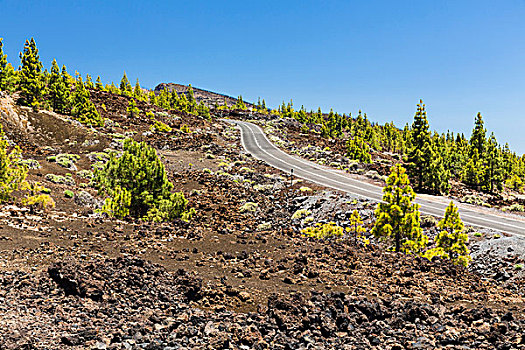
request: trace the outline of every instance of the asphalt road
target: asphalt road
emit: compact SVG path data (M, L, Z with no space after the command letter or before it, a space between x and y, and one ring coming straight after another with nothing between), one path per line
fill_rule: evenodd
M256 158L264 161L270 165L289 174L293 168L293 175L306 180L328 187L377 201L382 201L382 187L371 184L352 178L343 172L325 167L298 157L290 155L280 150L269 141L260 127L252 123L232 120L225 120L236 125L241 129L242 143L247 152ZM491 212L485 209L469 207L460 203L456 203L464 223L473 226L492 229L497 231L525 236L525 221L508 215ZM419 195L416 201L420 206L421 213L442 217L448 204L447 198L424 195Z

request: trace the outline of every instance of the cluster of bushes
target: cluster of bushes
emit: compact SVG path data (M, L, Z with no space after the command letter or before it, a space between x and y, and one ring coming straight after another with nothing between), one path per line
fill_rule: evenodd
M378 205L375 212L376 220L371 232L376 238L390 242L392 250L409 254L415 254L431 260L436 257L449 259L455 264L465 266L471 261L470 253L467 247L468 238L456 207L451 201L447 208L444 217L438 224L439 232L431 245L428 238L422 231L419 205L413 202L415 198L415 193L410 185L406 170L398 164L393 167L390 175L387 179L387 184L383 191L383 200ZM323 224L318 223L301 231L306 236L322 239L342 236L344 232L342 227L337 226L333 223ZM351 216L348 231L357 239L360 238L365 230L358 212L354 211Z

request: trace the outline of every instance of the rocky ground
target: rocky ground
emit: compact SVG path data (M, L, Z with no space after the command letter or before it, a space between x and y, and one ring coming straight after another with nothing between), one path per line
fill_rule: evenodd
M473 261L468 269L385 251L383 244L373 240L366 246L349 234L341 239L323 241L303 237L299 230L316 222L334 222L346 228L349 214L357 208L368 228L372 223L375 203L290 178L245 154L240 144L238 130L224 123L152 108L157 118L174 128L171 133L153 133L148 118L126 118L127 98L93 92L97 108L103 104L109 121L105 128L94 130L52 113L35 113L13 105L7 96L0 98L2 121L9 139L22 147L26 161L33 165L28 178L39 181L49 188L58 206L51 211L32 213L15 201L0 207L0 349L350 349L426 349L443 348L484 349L524 349L523 240L488 231L469 231ZM89 185L90 172L106 160L108 152L118 151L123 137L132 136L154 145L162 156L176 190L183 191L198 215L189 223L152 224L130 219L121 221L107 219L96 212L102 200ZM436 233L435 218L424 218L425 231L432 237ZM181 131L183 125L189 125L190 133ZM138 104L142 111L151 107Z

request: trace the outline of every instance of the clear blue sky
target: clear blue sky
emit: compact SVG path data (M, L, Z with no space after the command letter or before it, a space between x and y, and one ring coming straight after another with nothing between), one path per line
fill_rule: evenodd
M16 67L19 63L18 55L26 38L35 36L44 66L49 67L53 57L70 70L101 76L104 82L119 81L125 69L133 83L138 76L143 86L151 88L161 82L191 83L195 86L236 96L240 94L249 101L262 96L271 107L292 98L296 107L318 108L354 114L361 108L371 119L382 123L392 120L401 127L412 120L416 104L421 97L426 104L431 128L443 132L449 129L470 134L476 112L481 111L487 128L495 133L500 142L509 142L511 148L521 154L525 152L525 0L484 1L439 0L423 1L349 1L271 1L129 1L1 1L0 37L4 37L5 50Z

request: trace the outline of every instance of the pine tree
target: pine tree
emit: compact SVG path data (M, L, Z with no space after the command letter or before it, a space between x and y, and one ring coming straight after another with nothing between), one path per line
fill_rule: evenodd
M110 82L112 83L110 85L106 85L106 91L107 91L114 94L120 94L120 92L119 88L117 88L114 82Z
M75 85L75 91L73 95L72 105L72 109L71 113L77 120L84 124L92 126L104 126L104 121L102 117L101 117L92 101L90 100L90 96L89 92L85 87L82 80L81 76L78 76L77 81Z
M469 155L472 157L474 150L477 150L478 155L480 158L484 158L486 139L486 131L484 127L484 124L481 113L478 113L475 122L475 126L472 133L470 140L470 151Z
M171 107L169 108L173 109L177 109L180 104L179 101L179 96L176 90L177 89L172 89L169 95L168 100Z
M349 222L350 230L353 234L354 238L354 242L356 243L358 238L362 235L361 234L365 232L366 230L363 226L363 222L359 213L357 210L354 210L351 215L349 219Z
M451 141L451 146L449 152L449 162L447 168L450 169L451 174L453 177L460 178L467 159L467 145L459 138L455 141Z
M503 177L503 173L504 171L502 167L503 159L495 137L493 132L486 144L486 151L485 160L486 162L484 188L492 193L496 190L501 190L502 188L504 178Z
M506 180L505 185L506 187L515 191L519 193L523 193L524 188L524 184L522 179L516 174L513 174Z
M347 154L350 159L358 161L364 163L371 163L372 159L370 153L370 148L360 137L356 136L355 137L347 141Z
M204 117L210 120L211 120L211 115L208 107L201 101L197 107L197 115Z
M432 145L431 149L432 153L432 157L430 163L430 165L425 183L425 187L433 193L438 193L440 194L448 192L450 188L449 180L450 176L450 172L445 164L446 160L443 158L449 153L446 148L446 146L441 144L439 136L435 136L432 141Z
M55 59L53 61L48 85L49 97L52 109L56 112L65 114L69 112L70 100L70 91L68 86L66 86L66 82L61 73L58 65Z
M425 106L421 99L420 102L417 106L417 110L415 115L411 133L411 148L409 151L407 159L410 177L416 181L416 188L419 192L425 189L425 182L428 177L430 170L432 158L431 140L430 137L429 126L425 109Z
M143 96L143 92L139 82L139 79L137 78L135 86L133 92L134 97L140 100Z
M7 68L8 63L7 60L7 56L3 51L3 38L0 38L0 91L5 90L7 90L8 83Z
M99 91L103 91L104 89L103 84L102 84L100 76L97 76L97 78L95 84L95 89Z
M478 151L475 147L471 157L463 169L462 180L465 184L469 186L477 189L481 189L482 180L485 172L485 168L480 160L478 153Z
M190 108L188 100L186 94L182 93L179 98L175 107L180 111L188 113L190 112Z
M399 163L393 167L383 190L383 202L378 204L375 214L377 219L371 233L376 237L385 239L390 238L394 239L396 252L402 251L412 253L418 253L425 247L428 242L428 237L424 235L420 226L420 218L419 205L414 203L415 193L410 185L406 170Z
M63 65L62 68L61 72L62 78L67 87L70 88L76 85L76 79L71 76L67 71L67 69L65 65Z
M23 105L30 106L35 110L37 110L41 104L43 100L45 85L42 72L43 65L41 64L35 41L32 37L31 40L26 40L23 53L20 53L21 63L21 70L19 83L21 92L19 103Z
M15 73L12 65L8 63L7 59L7 55L3 51L3 38L0 38L0 91L14 91L15 87Z
M245 110L247 108L243 100L242 95L239 95L239 96L235 105L234 108L237 109ZM284 102L283 103L284 105Z
M157 103L156 95L155 95L154 91L150 91L148 94L148 99L150 104L152 104L156 105Z
M195 106L197 105L197 102L194 95L194 91L191 85L191 83L188 88L188 101L190 105Z
M135 100L136 99L131 98L128 105L127 109L127 113L130 118L134 118L138 117L141 111L140 110L137 106Z
M145 142L139 143L130 139L124 141L122 156L117 157L116 153L112 154L109 160L101 170L96 171L94 178L95 185L101 194L106 194L110 196L111 210L125 214L129 212L132 216L154 221L165 221L177 218L188 219L195 212L191 210L187 211L187 201L182 192L172 193L173 185L168 179L164 166L153 147L149 146ZM122 209L119 202L128 208Z
M167 89L163 89L157 97L156 100L157 107L158 106L164 109L169 109L171 108L169 100L168 90Z
M131 96L132 92L132 87L127 77L126 72L124 72L123 76L120 83L120 93L123 95L127 96Z
M433 255L440 255L450 259L454 264L467 266L471 259L469 249L467 248L468 236L464 231L464 225L460 218L458 210L452 200L446 210L444 218L438 223L438 228L441 230L436 237L436 246L437 254Z
M95 88L94 84L93 84L91 75L87 74L86 76L86 80L85 84L84 84L87 89L91 89L91 90Z
M71 113L71 109L72 99L71 89L75 82L72 76L68 74L67 69L65 65L63 65L61 71L61 78L64 88L59 90L62 94L59 95L59 103L58 108L60 113L67 114Z

